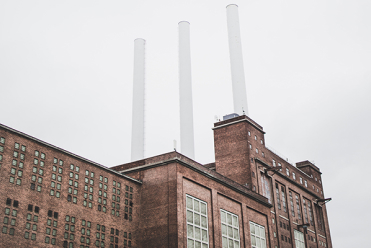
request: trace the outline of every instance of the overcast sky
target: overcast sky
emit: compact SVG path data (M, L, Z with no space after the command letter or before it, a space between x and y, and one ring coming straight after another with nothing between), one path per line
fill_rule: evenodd
M191 44L196 160L202 163L214 162L212 126L216 118L233 112L233 107L225 6L235 2L239 7L242 43L250 117L264 127L266 144L294 162L306 160L314 161L323 173L325 196L334 198L327 205L334 248L365 247L369 242L371 188L369 183L371 146L371 96L371 1L367 0L313 0L301 1L295 0L235 1L215 0L179 1L173 0L137 1L35 1L0 0L0 123L6 125L109 167L130 161L131 118L134 38L146 39L146 157L172 151L174 139L179 140L178 61L178 22L184 20L191 22Z

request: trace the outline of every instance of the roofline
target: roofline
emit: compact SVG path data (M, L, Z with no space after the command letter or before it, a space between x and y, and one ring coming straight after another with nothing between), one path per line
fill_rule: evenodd
M138 180L122 174L109 168L102 165L93 161L87 159L78 155L72 153L68 151L53 145L41 140L29 135L9 127L0 123L0 128L2 128L6 130L14 133L46 146L47 146L58 151L66 154L75 158L91 164L95 166L125 178L139 184L142 184L142 181Z
M258 198L253 195L238 188L226 181L224 181L205 171L201 170L198 168L176 157L170 159L159 162L154 163L140 166L121 171L119 172L124 173L140 171L169 164L174 162L178 163L199 173L202 175L207 177L233 190L254 200L270 208L274 207L273 206L272 204L268 203L268 201L262 201L264 200ZM229 180L232 180L214 171L212 173L216 173L225 178ZM211 170L205 167L205 170ZM262 196L260 196L264 198L266 197ZM241 185L241 187L245 187L243 186ZM248 190L247 187L246 190Z
M235 120L237 121L230 122L220 125L213 127L212 130L218 129L223 127L231 125L242 122L247 122L249 123L259 131L263 133L264 135L265 133L266 132L261 129L263 128L261 128L254 123L248 119L244 118L246 119Z

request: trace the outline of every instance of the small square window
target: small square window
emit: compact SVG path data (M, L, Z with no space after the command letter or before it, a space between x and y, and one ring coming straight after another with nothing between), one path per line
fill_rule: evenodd
M35 156L38 157L39 157L39 151L35 150Z
M74 165L72 163L70 166L71 171L72 170L74 170Z
M45 153L41 153L41 159L45 159L46 157Z
M76 172L79 172L80 170L79 166L76 166L75 169Z
M21 148L21 149L24 153L26 150L26 146L22 145Z
M15 179L14 177L10 177L9 181L10 183L14 183Z
M0 137L0 143L5 144L5 138L4 137Z
M58 159L56 158L55 157L53 161L55 165L56 164L58 163Z
M15 149L19 149L20 146L19 143L15 143L15 147L14 145Z
M13 155L16 159L18 156L18 152L14 151Z
M59 165L62 166L63 166L63 160L59 160Z

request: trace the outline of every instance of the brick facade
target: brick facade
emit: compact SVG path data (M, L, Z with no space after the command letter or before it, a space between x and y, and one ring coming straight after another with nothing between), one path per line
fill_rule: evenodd
M305 247L332 247L326 209L326 205L321 200L324 196L320 169L308 161L297 163L295 167L265 147L263 128L246 116L239 116L234 118L216 123L214 127L215 149L215 163L203 165L176 152L172 152L109 168L103 166L5 126L0 125L0 218L3 222L0 243L1 247L98 247L189 247L193 243L202 247L223 247L231 241L241 247L250 247L261 239L267 247L295 247L295 232L304 233ZM307 224L306 233L301 224Z

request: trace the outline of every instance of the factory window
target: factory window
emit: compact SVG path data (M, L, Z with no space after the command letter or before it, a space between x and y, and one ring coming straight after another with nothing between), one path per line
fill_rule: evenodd
M265 230L264 226L262 226L253 222L250 221L250 225L251 243L251 247L254 248L265 248L266 246Z
M303 233L299 231L295 230L294 231L294 235L295 243L296 247L300 247L301 248L301 247L305 248L305 242Z
M295 216L294 206L292 192L290 191L289 190L290 205L291 209L291 213L294 218Z
M199 247L204 246L208 247L208 226L207 207L207 203L191 196L187 195L186 197L187 225L187 247Z
M282 202L282 204L284 212L287 212L286 202L285 189L282 185L281 187Z
M222 237L222 241L223 247L240 247L239 226L238 216L234 214L221 209L221 217Z
M276 198L278 209L281 209L280 197L278 184L276 182Z

